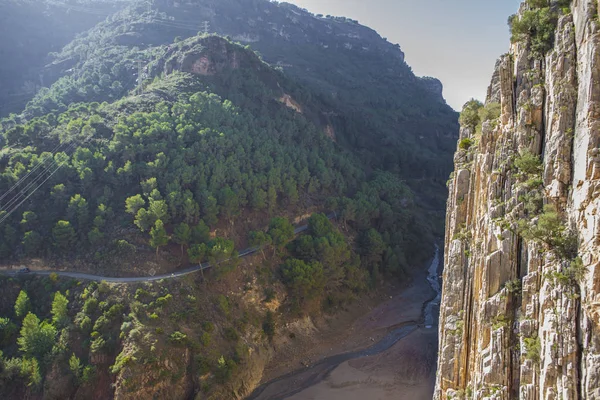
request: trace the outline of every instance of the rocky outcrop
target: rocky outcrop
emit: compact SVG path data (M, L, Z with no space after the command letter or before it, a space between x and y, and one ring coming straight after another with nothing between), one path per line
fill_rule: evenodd
M159 67L168 75L176 71L186 72L203 76L212 76L227 70L234 70L242 68L251 68L260 69L261 67L265 68L256 57L251 57L249 53L243 51L238 47L233 45L226 40L215 36L197 38L184 42L179 45L173 45L169 46L162 60L159 61Z
M302 107L299 103L295 101L293 97L288 94L284 94L278 101L283 104L290 108L299 113L302 113Z
M442 82L438 79L431 77L423 77L419 79L421 83L427 91L441 98L443 95L443 86Z
M444 284L440 320L440 341L435 399L600 399L600 95L600 35L596 0L577 0L571 3L571 13L563 13L558 19L553 48L543 57L535 57L526 41L513 44L510 53L498 60L479 124L474 124L464 117L447 208ZM491 115L494 107L499 109L498 115Z

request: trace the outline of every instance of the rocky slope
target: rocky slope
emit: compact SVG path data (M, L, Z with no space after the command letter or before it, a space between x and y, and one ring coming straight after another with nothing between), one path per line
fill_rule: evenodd
M557 12L555 39L545 56L537 56L532 50L535 37L517 40L497 64L485 107L470 103L463 113L459 148L455 156L455 171L450 182L450 198L448 202L444 282L440 327L440 345L436 399L464 398L489 399L600 399L600 218L598 214L600 203L600 42L597 0L574 0L568 8ZM529 1L521 6L517 21L529 12L535 2ZM552 0L550 9L560 10Z

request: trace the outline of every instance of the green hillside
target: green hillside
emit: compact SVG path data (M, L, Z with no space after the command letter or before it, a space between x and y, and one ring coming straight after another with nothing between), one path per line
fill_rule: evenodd
M152 276L207 262L215 266L210 272L180 280L122 286L34 276L2 277L0 285L0 397L114 398L164 397L174 391L178 397L223 398L248 391L245 374L256 367L256 355L270 350L274 336L287 334L282 326L300 316L332 312L386 283L407 282L432 254L435 240L443 234L443 206L457 131L457 115L444 103L437 80L416 78L404 61L403 52L375 32L349 19L316 16L288 4L263 1L79 1L69 9L106 18L49 57L41 74L45 85L22 107L0 121L0 267L81 271L101 276ZM5 70L0 78L20 84L25 76ZM240 259L238 252L252 246L260 249L254 256ZM308 224L306 233L294 236L294 224ZM67 6L47 1L48 10ZM199 33L198 26L208 27L211 34ZM52 379L59 371L65 379Z

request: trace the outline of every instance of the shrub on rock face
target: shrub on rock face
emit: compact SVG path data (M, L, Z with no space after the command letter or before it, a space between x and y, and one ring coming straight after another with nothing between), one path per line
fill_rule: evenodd
M498 103L490 103L479 109L479 115L481 122L489 121L494 120L500 117L501 113L501 105Z
M555 32L560 12L566 13L570 11L568 8L570 1L564 0L559 1L556 7L551 7L550 1L544 0L528 0L527 2L530 8L520 16L514 15L509 18L508 22L511 32L511 41L514 43L529 40L530 44L531 54L535 57L543 57L547 52L551 50L554 44Z
M528 175L532 175L541 173L542 169L542 162L539 156L534 155L529 151L525 151L516 158L514 165L519 171Z
M462 112L459 119L460 123L463 127L469 127L474 128L478 126L481 121L480 117L479 112L483 105L480 101L473 99L464 104Z
M177 331L172 334L171 334L169 339L170 339L171 342L176 344L180 344L185 342L187 338L187 335L178 331Z
M531 223L527 221L520 221L519 226L519 231L523 238L540 242L547 244L555 253L559 257L566 260L573 260L577 253L577 236L566 227L562 219L554 206L550 205L546 205L543 212L535 222Z
M463 138L459 143L459 149L464 150L468 150L473 144L473 140L469 138Z
M534 363L538 363L540 361L541 347L540 338L524 338L524 350L523 355L524 353L525 358L532 360Z

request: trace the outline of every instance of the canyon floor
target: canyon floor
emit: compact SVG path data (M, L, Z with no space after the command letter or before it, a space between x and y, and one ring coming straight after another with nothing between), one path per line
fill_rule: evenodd
M433 394L437 346L437 324L428 329L422 325L423 305L435 296L424 271L416 276L411 284L403 288L390 288L376 297L360 304L330 320L317 322L308 329L314 329L314 334L305 337L303 346L293 346L298 350L292 354L285 349L287 343L283 343L279 358L275 358L265 373L264 383L249 399L283 399L302 400L323 399L332 400L393 399L430 400ZM390 347L390 340L397 342ZM378 345L385 349L379 351Z
M437 343L437 332L431 329L427 330L419 329L400 341L390 349L377 355L364 357L344 362L327 375L324 380L317 384L307 388L288 398L292 400L314 400L319 399L338 400L429 400L433 398L435 379L435 367Z

